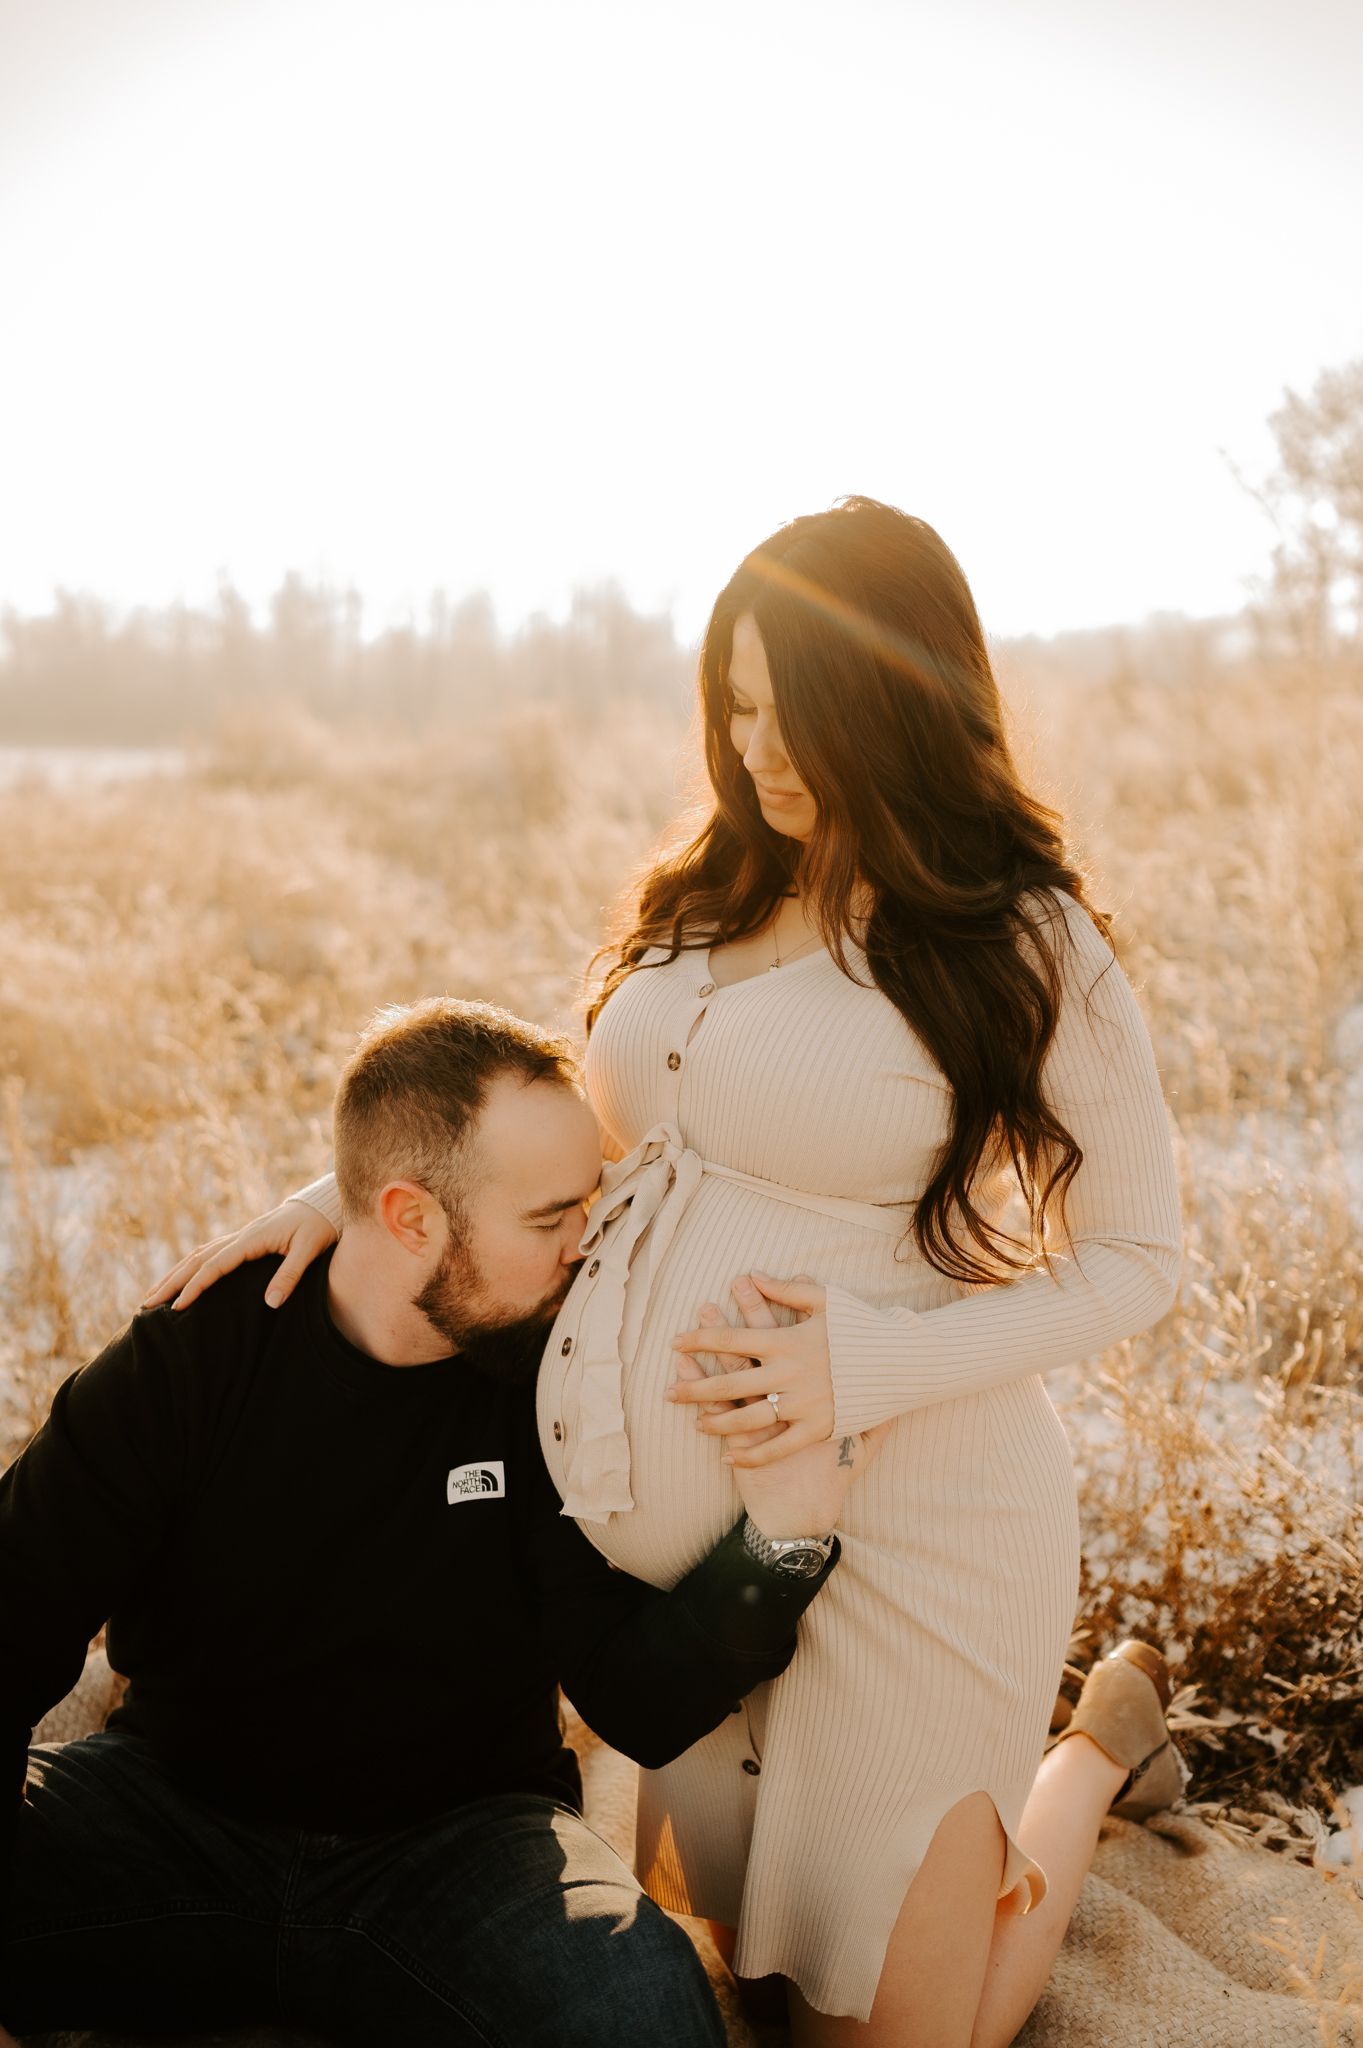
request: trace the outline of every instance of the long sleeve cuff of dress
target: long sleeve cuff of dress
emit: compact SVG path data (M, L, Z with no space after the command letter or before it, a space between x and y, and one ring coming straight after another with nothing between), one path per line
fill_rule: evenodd
M834 1284L826 1288L830 1360L834 1394L833 1436L856 1434L911 1410L980 1392L1021 1377L1085 1359L1151 1326L1173 1305L1181 1263L1180 1244L1113 1237L1084 1239L1075 1254L1054 1255L1055 1277L1039 1268L1012 1282L976 1292L940 1308L919 1312L899 1307L875 1308Z
M291 1194L286 1199L303 1201L318 1210L332 1224L339 1236L342 1221L340 1197L334 1173L329 1173Z

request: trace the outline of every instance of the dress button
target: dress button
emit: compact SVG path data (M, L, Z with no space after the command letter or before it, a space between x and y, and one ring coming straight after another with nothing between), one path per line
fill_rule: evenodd
M553 1425L553 1437L556 1442L561 1442L563 1438L563 1427L561 1421L555 1421Z
M742 1768L744 1772L753 1777L760 1775L761 1766L754 1758L745 1758L742 1763Z
M681 1066L681 1057L680 1053L674 1050L668 1054L666 1063L669 1069L675 1072Z
M699 988L699 994L704 997L708 997L715 992L715 983L708 981Z
M593 1259L587 1270L587 1278L594 1278L599 1269L600 1263L600 1259Z
M561 1355L567 1357L570 1353L572 1349L572 1338L565 1338L562 1343L561 1348Z

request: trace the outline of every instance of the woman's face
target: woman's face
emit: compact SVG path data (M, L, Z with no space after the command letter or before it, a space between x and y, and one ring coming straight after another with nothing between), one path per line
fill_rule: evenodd
M729 735L752 779L765 821L777 832L803 842L813 834L816 812L815 801L799 778L783 747L765 653L753 614L743 612L734 624L729 680L733 703Z

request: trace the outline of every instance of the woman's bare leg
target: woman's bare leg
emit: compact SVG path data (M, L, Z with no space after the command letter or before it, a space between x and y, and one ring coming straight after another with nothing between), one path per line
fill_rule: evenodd
M1086 1736L1076 1733L1044 1756L1017 1831L1020 1843L1047 1872L1047 1897L1026 1915L997 1913L997 1884L1002 1871L1003 1834L991 1801L980 1792L951 1810L952 1829L940 1828L913 1882L891 1938L870 2022L819 2015L790 1987L792 2038L795 2048L989 2048L1009 2048L1044 1989L1096 1848L1101 1821L1127 1773Z
M1046 1898L1025 1915L998 1915L970 2048L1006 2048L1020 2031L1045 1986L1093 1858L1102 1819L1127 1773L1086 1735L1075 1732L1044 1755L1018 1828L1019 1844L1042 1866L1048 1879Z
M792 1985L789 2002L793 2048L921 2048L969 2048L990 1953L1005 1851L1004 1832L991 1798L981 1790L959 1801L942 1820L908 1889L888 1947L869 2023L817 2013Z

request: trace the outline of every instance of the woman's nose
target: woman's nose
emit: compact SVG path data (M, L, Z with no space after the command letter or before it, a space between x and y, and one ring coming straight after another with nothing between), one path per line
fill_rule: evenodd
M784 765L784 754L778 729L759 715L744 755L744 763L751 773L765 768L774 768L779 772Z

